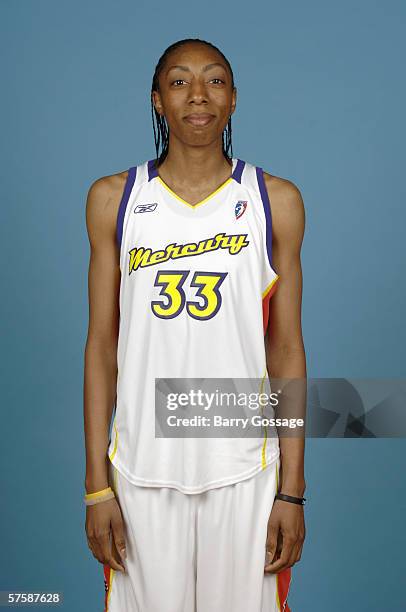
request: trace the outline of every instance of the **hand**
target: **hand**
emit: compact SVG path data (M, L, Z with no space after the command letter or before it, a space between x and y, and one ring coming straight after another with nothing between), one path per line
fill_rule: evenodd
M291 566L300 560L305 536L304 511L303 506L288 502L275 499L268 522L267 538L266 545L266 562L264 570L265 573L278 573Z
M87 536L88 545L94 556L100 563L109 565L113 569L125 573L124 560L126 557L126 547L124 535L124 527L120 508L116 498L115 498L86 507L86 524L85 528ZM110 548L110 532L112 532L112 545Z

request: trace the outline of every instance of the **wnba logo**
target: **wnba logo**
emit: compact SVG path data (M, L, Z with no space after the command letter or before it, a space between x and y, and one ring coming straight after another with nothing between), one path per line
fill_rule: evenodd
M238 201L235 206L235 215L236 219L239 219L244 213L247 207L247 201Z

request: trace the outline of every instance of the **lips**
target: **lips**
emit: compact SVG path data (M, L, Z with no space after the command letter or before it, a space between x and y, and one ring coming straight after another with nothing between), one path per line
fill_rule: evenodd
M211 122L214 118L214 116L210 114L202 113L195 113L189 115L185 117L185 121L195 126L200 126L198 127L204 126Z

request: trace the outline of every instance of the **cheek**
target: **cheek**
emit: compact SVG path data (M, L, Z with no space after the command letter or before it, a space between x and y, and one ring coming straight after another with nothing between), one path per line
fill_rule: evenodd
M181 91L180 89L176 91L171 90L165 94L165 98L162 102L163 108L166 115L171 116L175 116L179 113L180 109L185 109L187 98L185 90Z
M221 91L212 91L209 96L209 100L213 102L219 112L225 115L227 115L229 111L231 104L231 99L223 94L225 93Z

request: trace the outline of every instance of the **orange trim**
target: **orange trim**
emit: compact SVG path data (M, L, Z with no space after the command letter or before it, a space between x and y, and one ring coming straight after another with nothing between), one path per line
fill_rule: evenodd
M276 574L276 597L278 609L281 612L291 612L290 608L287 601L290 586L291 582L291 568L289 567ZM278 491L279 485L279 473L281 465L281 460L279 457L275 465L276 471L276 491Z
M277 277L269 292L267 294L263 299L262 301L263 319L263 331L265 337L269 320L269 301L270 299L274 293L278 285L278 281L279 277Z
M291 581L291 569L290 567L276 574L277 590L277 596L280 612L291 612L288 604L287 599Z
M109 608L109 602L111 594L112 583L114 575L114 572L108 564L103 564L104 576L104 583L105 593L104 604L104 608L103 612L108 612Z
M104 607L104 612L107 612L107 603L109 586L110 574L110 566L106 565L103 566L104 572L104 586L105 590Z

